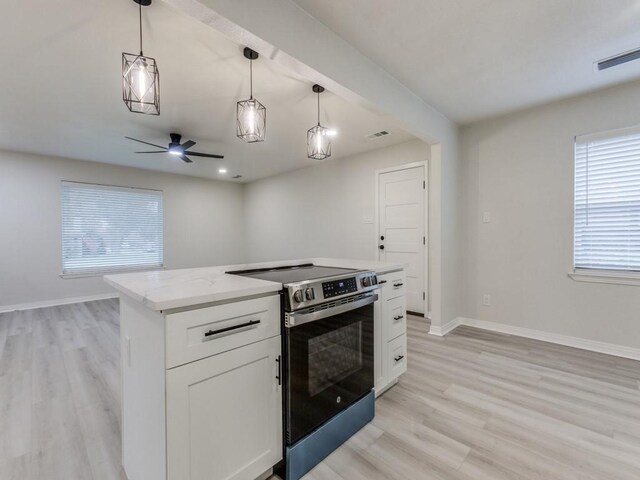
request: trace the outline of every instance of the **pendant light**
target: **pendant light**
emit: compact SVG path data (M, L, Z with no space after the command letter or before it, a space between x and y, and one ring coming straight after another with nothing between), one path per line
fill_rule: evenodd
M250 99L237 102L237 136L248 143L261 142L265 140L266 126L266 109L258 100L253 98L252 77L252 69L253 61L259 57L258 53L245 46L243 54L250 62Z
M153 115L160 115L159 78L159 73L156 62L154 58L144 56L142 45L142 7L150 5L153 0L132 0L138 5L139 14L140 51L139 55L127 53L122 53L123 101L131 112Z
M311 88L317 95L318 120L317 125L308 130L307 135L308 158L318 160L322 160L331 156L331 145L330 130L320 125L320 93L324 92L324 87L316 84Z

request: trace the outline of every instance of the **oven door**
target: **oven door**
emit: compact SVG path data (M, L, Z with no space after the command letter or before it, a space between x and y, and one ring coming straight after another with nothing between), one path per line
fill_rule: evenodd
M292 326L285 329L287 367L286 418L286 442L291 445L360 398L371 391L374 386L373 355L374 302L378 297L374 291L354 299L332 302L330 307L322 309L318 307L287 314Z

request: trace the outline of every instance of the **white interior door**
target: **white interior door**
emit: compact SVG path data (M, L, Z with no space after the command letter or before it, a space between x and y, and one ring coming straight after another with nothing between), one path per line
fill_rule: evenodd
M407 283L407 310L423 314L425 309L426 288L425 281L425 190L426 186L424 165L381 173L378 178L379 246L379 259L383 261L404 263L410 266L406 270Z

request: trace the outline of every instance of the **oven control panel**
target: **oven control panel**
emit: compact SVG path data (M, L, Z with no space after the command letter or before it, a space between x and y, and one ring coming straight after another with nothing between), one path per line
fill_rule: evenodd
M323 282L322 286L324 298L331 298L337 296L343 295L349 293L357 292L358 290L357 282L355 276L350 278L341 279L328 282Z
M289 284L285 284L284 295L285 302L284 307L286 311L294 311L322 304L329 301L332 301L351 296L373 291L379 288L377 278L375 273L371 271L358 271L349 276L334 276L310 281L294 282Z

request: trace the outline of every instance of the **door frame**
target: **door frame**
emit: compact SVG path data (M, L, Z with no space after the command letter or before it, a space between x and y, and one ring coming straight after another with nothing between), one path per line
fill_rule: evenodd
M424 235L426 239L424 246L424 264L423 268L425 293L423 304L423 317L429 318L429 311L430 285L428 273L429 257L429 221L428 223L429 215L429 190L428 161L424 160L380 169L375 171L375 214L374 218L375 230L375 257L379 262L380 258L380 251L378 247L380 235L379 213L379 196L380 176L387 173L405 170L418 167L424 167L424 174L425 188L423 189L424 201Z

